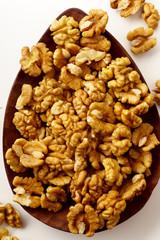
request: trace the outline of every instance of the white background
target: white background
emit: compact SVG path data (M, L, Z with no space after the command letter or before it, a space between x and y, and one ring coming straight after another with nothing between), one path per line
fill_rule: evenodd
M130 52L130 43L126 40L126 36L129 31L140 26L147 27L146 23L142 20L140 11L135 15L125 19L120 16L118 11L110 8L109 0L99 0L95 1L87 0L55 0L26 0L1 0L0 3L0 108L0 131L1 135L0 144L0 202L5 203L10 202L20 211L24 223L24 227L20 229L13 229L9 228L11 235L15 235L21 240L27 240L31 239L38 240L50 240L57 239L61 240L86 239L86 236L79 236L57 230L50 227L40 222L32 217L27 213L17 204L12 201L12 192L8 184L3 163L2 148L2 138L3 120L7 99L14 80L20 67L19 61L21 54L20 54L22 46L28 46L30 47L36 43L54 19L63 11L71 7L77 7L88 13L91 8L100 8L108 12L109 17L109 21L107 25L107 30L111 32L130 54L138 66L142 73L151 90L155 88L155 84L156 80L160 79L160 24L154 35L157 39L157 44L154 48L147 52L138 56L134 55ZM107 239L112 240L144 240L160 240L160 183L158 183L151 197L143 209L137 214L124 223L111 230L95 234L95 236L91 239L99 239L103 240ZM158 0L153 0L151 1L160 12L160 5ZM6 226L4 223L2 227Z

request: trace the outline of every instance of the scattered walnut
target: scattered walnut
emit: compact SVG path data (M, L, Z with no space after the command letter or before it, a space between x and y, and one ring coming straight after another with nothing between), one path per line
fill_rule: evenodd
M1 228L0 231L0 239L4 239L5 236L8 236L9 232L8 229L4 228Z
M0 226L2 224L5 219L5 204L4 206L1 202L0 205Z
M73 19L73 17L62 16L59 20L54 20L51 25L50 28L50 29L53 33L52 32L53 38L53 39L57 45L64 45L68 43L75 43L79 40L80 34L79 29L78 31L78 26L79 26L78 22Z
M79 25L83 37L92 37L95 33L95 35L99 35L105 31L105 28L108 21L108 17L107 13L100 9L92 9L89 11L89 15L84 17L80 22Z
M22 227L22 222L19 212L9 203L8 202L5 206L5 219L8 224L12 227L18 227L18 228Z
M36 77L40 75L42 70L45 74L46 73L52 70L53 65L52 60L53 53L50 51L49 50L44 43L38 43L34 46L32 46L31 51L31 53L28 47L23 47L21 52L22 56L20 60L20 63L22 68L25 73L30 75Z
M119 10L120 11L121 11L120 15L122 16L120 17L125 17L125 18L131 15L133 15L138 12L138 11L141 7L145 0L110 0L110 3L111 7L115 9L115 8Z
M142 17L148 25L149 29L150 28L156 29L158 26L158 21L160 20L160 16L157 10L155 9L153 4L151 3L145 3L143 6L143 10Z
M128 32L127 37L128 40L131 41L131 51L135 54L139 54L147 51L152 48L156 45L156 38L147 38L149 37L154 34L152 33L154 32L152 28L145 29L142 27L138 27L140 28L137 28L132 31Z

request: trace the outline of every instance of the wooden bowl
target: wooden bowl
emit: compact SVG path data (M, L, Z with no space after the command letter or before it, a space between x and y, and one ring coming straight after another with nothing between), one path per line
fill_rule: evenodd
M14 173L6 163L5 156L7 149L11 147L15 140L20 137L19 133L16 129L12 122L13 116L16 111L15 106L17 99L21 92L21 88L24 83L30 84L35 87L42 78L42 76L35 78L31 77L20 70L15 80L10 93L6 109L4 122L3 135L3 147L4 161L6 172L11 188L13 189L12 181L16 173ZM147 187L141 196L136 197L133 201L127 203L127 207L121 215L120 223L128 219L139 211L145 204L148 200L151 194L159 179L160 175L160 147L158 146L152 151L153 157L153 161L151 169L152 175L147 178ZM46 224L57 229L65 231L69 231L66 216L68 212L69 207L73 203L70 201L66 204L61 211L56 213L50 212L42 208L34 209L23 207L28 213L37 219ZM127 56L131 61L131 66L140 74L142 82L146 82L145 81L141 73L135 63L126 51L116 39L106 30L105 35L111 42L111 47L110 51L113 59L117 57ZM144 121L145 120L154 126L154 131L158 139L160 140L160 122L158 112L155 104L149 111L148 113L143 116ZM87 14L79 9L75 8L71 8L63 12L57 19L58 19L63 15L72 16L75 20L79 21ZM50 50L54 51L55 47L49 28L47 30L41 38L39 42L44 42ZM28 176L32 174L29 171L18 175L23 176ZM103 229L99 231L103 231Z

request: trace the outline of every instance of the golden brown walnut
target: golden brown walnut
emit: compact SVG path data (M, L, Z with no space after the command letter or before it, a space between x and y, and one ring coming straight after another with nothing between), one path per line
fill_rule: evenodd
M41 121L39 117L34 110L26 109L28 108L23 108L14 114L13 122L17 129L23 137L29 139L33 139L37 138L37 130L41 128Z
M74 170L75 172L80 171L81 171L87 167L87 153L86 155L89 146L89 142L88 138L83 138L81 143L79 144L75 150L75 159Z
M124 69L126 69L127 66L131 64L131 63L128 57L120 57L122 58L117 58L112 60L110 64L106 68L102 68L102 70L100 74L100 78L106 82L109 80L113 79L114 78L116 73L118 73L118 75L120 71ZM131 70L131 68L128 69Z
M114 112L117 119L121 121L121 117L122 111L123 110L125 109L124 105L120 102L116 102L114 106Z
M155 134L151 134L153 130L153 126L147 123L142 123L141 126L134 130L132 136L132 141L135 146L141 147L143 151L149 151L153 149L157 145L159 145L159 142Z
M68 225L70 232L74 233L75 234L81 234L85 233L86 236L89 237L93 236L95 232L99 227L99 219L98 215L90 205L83 206L81 203L78 203L74 206L70 207L69 212L67 215Z
M50 201L45 194L42 194L41 197L41 201L40 199L41 203L41 207L44 208L49 209L47 210L57 212L60 211L62 208L62 204L60 202L56 201Z
M124 154L129 150L132 145L131 140L131 132L130 128L126 126L123 124L119 123L114 131L113 130L112 137L112 143L111 148L113 155L119 157L117 156L122 156Z
M71 177L66 174L62 172L63 173L58 174L57 176L52 179L49 180L49 183L56 186L61 187L65 186L66 185L70 184L71 180Z
M76 43L79 39L80 37L80 33L78 27L79 26L78 22L73 19L73 17L68 17L64 15L58 20L54 20L51 25L50 28L51 32L53 32L52 34L54 42L58 45L64 45L68 43Z
M31 76L36 77L40 75L42 71L45 73L46 73L52 70L53 66L53 60L52 62L53 53L50 51L49 50L44 43L37 43L34 47L33 45L30 52L30 49L27 47L23 47L21 52L22 56L20 60L20 63L23 71Z
M54 51L53 56L53 62L56 67L60 69L64 66L67 65L68 60L71 56L69 52L70 51L68 51L64 48L58 48Z
M155 9L153 4L151 3L145 3L143 6L143 10L142 17L148 25L149 29L150 28L156 29L158 27L158 23L160 19L160 16L157 9Z
M87 116L87 114L88 108L92 101L88 96L86 92L84 90L80 89L76 91L75 90L73 101L73 105L75 110L78 115L82 120L86 120Z
M58 81L54 79L54 71L44 75L42 82L39 82L39 86L37 86L34 88L33 89L32 96L32 100L29 105L34 110L38 113L42 113L46 111L49 107L51 107L54 102L62 98L63 94L63 89L61 85L60 87L60 83L56 82Z
M1 202L0 205L0 226L2 224L5 219L5 204L4 206Z
M145 178L143 174L137 174L131 179L126 181L120 190L120 194L121 198L127 201L127 200L131 200L136 196L140 195L142 192L143 191L145 190L146 186L146 182Z
M87 92L87 93L89 97L92 101L93 102L99 102L103 101L104 97L105 99L106 93L106 87L104 82L100 80L98 81L94 80L96 81L86 81L83 83L84 87L84 91Z
M9 203L8 202L5 206L5 219L7 223L8 224L12 227L16 227L18 228L22 227L22 222L21 217L18 211Z
M132 89L126 92L122 91L123 92L118 92L114 91L114 93L117 99L122 103L127 103L133 105L137 105L140 101L141 96L140 93L141 93L140 90L136 89Z
M135 54L139 54L147 51L154 47L156 44L156 38L148 38L153 35L153 29L151 28L144 29L144 27L140 27L133 30L134 31L129 31L127 35L127 40L131 41L131 51Z
M114 190L110 190L109 192L104 194L98 199L97 204L97 209L101 210L102 211L101 215L104 220L106 220L106 226L108 229L112 229L118 223L120 219L120 213L124 211L126 207L126 203L125 200L121 199L119 195L119 192Z
M89 15L84 17L80 22L79 25L80 31L82 32L82 36L85 37L92 37L95 33L95 35L99 35L105 31L105 28L108 21L108 17L107 12L104 11L100 9L92 9L89 11Z
M95 35L92 37L82 37L80 40L80 44L81 46L90 48L94 49L98 51L101 51L108 52L111 46L111 42L105 37L102 35Z
M92 49L88 47L84 47L84 49L83 47L77 55L76 54L75 61L76 65L79 66L86 62L86 64L90 64L93 61L97 62L103 59L104 57L105 59L106 53L102 51L98 51L94 49Z
M13 184L16 188L15 187L14 192L17 193L13 195L13 201L14 201L22 205L27 207L36 208L40 206L40 197L38 196L36 196L39 195L43 194L44 189L41 182L37 182L36 178L27 177L23 178L23 177L16 176L13 180ZM36 195L32 195L33 194L38 194Z
M32 86L28 84L23 84L21 91L21 95L18 97L15 108L18 110L25 108L23 107L25 106L31 101L32 97Z
M2 240L19 240L17 237L13 236L9 236L3 235L1 239Z
M96 133L99 133L103 135L109 133L107 134L112 133L115 127L115 125L113 124L115 121L115 117L113 109L108 105L103 102L97 103L99 102L95 102L90 105L89 110L87 114L87 122L92 128Z
M152 155L150 151L144 151L141 149L135 149L131 148L129 151L129 160L133 171L140 174L142 173L146 173L144 172L151 167L152 161Z
M102 163L105 169L106 179L108 185L111 186L112 186L114 182L118 187L122 185L123 179L123 177L121 173L120 172L120 168L119 164L116 159L110 158L106 158L104 159L103 159Z
M142 4L146 1L144 0L110 0L110 4L112 8L117 9L122 12L120 12L121 17L125 17L125 18L131 15L133 15L138 12L138 10L141 8Z
M131 111L132 110L123 109L121 115L122 122L126 125L131 128L136 128L140 126L142 122L142 119Z
M24 138L20 138L16 140L15 139L14 145L13 143L12 148L9 148L6 153L5 156L5 157L7 161L6 161L7 163L13 171L17 173L26 171L27 168L22 165L20 161L20 157L23 153L23 147L27 141L28 140L22 139Z
M156 89L152 90L157 94L154 95L154 99L159 106L160 104L160 80L157 80L155 84L156 85Z
M61 72L60 75L59 80L66 84L68 87L74 90L77 90L81 88L82 86L82 81L81 77L77 76L76 76L68 71L67 66L65 66L61 68Z
M8 236L9 232L8 229L4 228L1 228L0 231L0 239L2 239L3 238L4 240L4 237Z
M67 200L67 196L65 190L59 187L55 187L49 186L46 190L46 195L49 200L54 202L58 201L62 202L66 202Z

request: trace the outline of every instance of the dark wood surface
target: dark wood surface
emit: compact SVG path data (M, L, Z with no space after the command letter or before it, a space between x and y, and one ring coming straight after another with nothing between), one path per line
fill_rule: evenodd
M43 76L36 77L38 78L33 78L26 74L21 70L20 70L15 80L13 85L9 96L5 114L4 124L3 131L3 149L4 161L6 172L11 187L13 190L12 181L16 174L12 171L6 163L5 156L7 149L11 147L15 140L20 137L19 133L16 129L12 122L13 117L16 110L15 106L17 99L21 92L21 88L24 83L28 83L32 85L32 86L36 86ZM138 212L145 204L148 200L151 194L159 179L160 175L160 147L156 147L152 152L153 156L153 163L151 168L152 174L151 176L147 178L147 187L141 196L137 197L132 201L127 203L127 207L125 211L121 214L121 218L120 223L126 220ZM63 208L60 212L56 213L50 212L44 209L39 208L37 209L33 209L25 207L24 208L29 214L46 224L50 226L64 231L68 231L68 226L66 218L69 206L73 203L69 202ZM143 82L145 81L141 73L135 63L121 45L110 33L106 31L105 35L111 42L111 48L110 53L112 54L112 58L126 56L130 58L132 67L137 70L140 75ZM160 141L160 122L158 112L156 106L153 106L148 113L144 115L144 121L151 123L154 127L154 131ZM73 8L67 10L60 15L57 19L58 19L63 15L72 16L75 20L79 21L87 14L79 9ZM52 51L56 48L52 37L49 28L47 30L41 38L39 42L44 42ZM28 171L20 175L22 176L27 176L32 173ZM104 229L100 230L103 231Z

